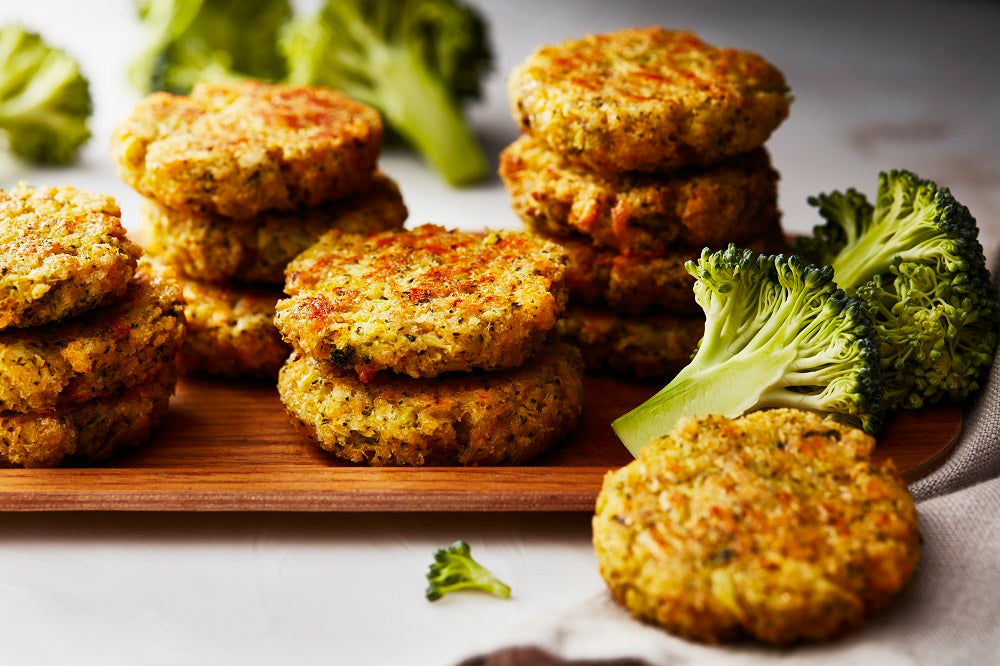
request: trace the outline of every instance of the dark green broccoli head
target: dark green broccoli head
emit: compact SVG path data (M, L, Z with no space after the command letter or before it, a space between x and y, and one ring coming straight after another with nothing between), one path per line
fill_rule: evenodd
M459 540L448 547L436 550L433 561L426 576L428 584L425 594L426 598L432 601L440 599L444 594L461 589L476 589L503 598L510 598L510 588L499 580L489 571L472 558L470 546L466 542Z

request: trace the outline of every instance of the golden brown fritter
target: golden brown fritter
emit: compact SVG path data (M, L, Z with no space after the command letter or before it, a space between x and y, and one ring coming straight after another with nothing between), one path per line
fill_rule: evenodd
M697 260L702 249L679 244L673 248L661 251L623 252L594 245L589 237L576 235L549 239L561 245L569 257L566 279L571 303L604 307L624 315L657 314L680 315L700 314L701 310L694 299L693 288L694 280L683 266L687 260ZM779 253L787 250L787 244L779 222L775 221L773 228L755 239L740 244L761 253Z
M698 641L713 642L749 637L772 644L825 640L857 628L867 615L884 606L910 578L918 563L920 539L915 506L893 464L871 462L874 440L863 432L802 411L778 408L733 419L716 416L682 420L671 433L647 445L635 461L606 475L593 520L593 538L601 573L615 598L638 618L661 625L671 632Z
M369 237L330 231L289 265L285 290L291 297L278 302L275 322L285 338L297 351L357 372L362 379L368 379L384 368L415 377L432 377L445 372L507 368L519 365L536 351L566 306L565 255L557 245L523 233L502 230L484 236L445 229L435 225L422 225L410 231L386 232Z
M181 277L181 282L186 303L187 332L179 360L181 371L189 373L201 373L231 377L252 377L274 379L291 350L274 325L275 304L283 294L277 287L272 289L222 283L207 283Z
M366 383L349 374L341 374L330 364L302 355L291 358L281 371L278 387L284 405L298 430L341 459L375 465L490 465L523 463L550 447L575 427L583 406L583 369L578 350L568 345L557 343L544 346L535 357L516 369L490 372L455 373L428 379L382 374Z
M120 209L112 197L88 192L70 187L31 187L21 184L8 191L0 191L0 328L34 326L63 319L95 307L108 299L121 296L134 273L141 248L128 239L120 218Z
M288 211L266 211L251 219L233 219L210 214L169 209L149 199L143 202L147 250L152 256L175 267L190 278L206 281L232 280L284 285L284 269L292 259L307 248L329 229L338 228L345 232L368 234L402 227L408 214L397 185L386 176L377 173L370 188L364 193L312 207Z
M629 316L607 309L571 305L566 317L559 321L556 329L564 340L578 347L582 352L587 372L591 374L614 373L615 375L645 380L667 380L688 364L704 332L704 318L703 314L681 315L656 314Z
M717 247L762 235L779 224L780 215L777 205L777 173L771 166L768 154L763 148L733 158L707 169L687 170L661 175L641 174L603 175L567 162L538 139L524 136L502 151L499 172L508 190L514 211L529 228L547 235L564 236L581 233L591 236L596 243L626 252L667 252L679 244L696 247Z
M383 125L378 112L331 89L245 81L236 83L197 84L189 96L157 92L144 98L112 134L112 157L123 180L145 196L173 209L203 211L236 218L250 218L262 210L310 207L366 189L371 180L380 150Z
M0 410L27 412L53 408L64 403L80 402L101 396L121 392L131 386L148 381L166 365L174 365L184 334L184 306L180 287L170 275L141 261L124 295L113 303L96 308L70 320L24 329L10 329L0 332Z
M176 369L168 363L149 381L129 388L124 392L79 403L67 403L52 409L25 413L0 411L0 466L15 467L49 467L93 464L126 447L143 444L166 415L170 398L176 386Z
M645 27L588 36L541 47L512 71L508 81L508 94L514 119L522 129L546 141L553 150L574 162L602 172L617 173L629 171L666 172L689 166L706 166L761 146L788 114L790 98L783 74L756 53L708 45L691 32Z

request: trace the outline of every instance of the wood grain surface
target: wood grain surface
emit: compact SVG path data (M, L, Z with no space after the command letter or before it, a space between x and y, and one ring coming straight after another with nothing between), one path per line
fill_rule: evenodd
M604 474L632 459L610 430L611 421L652 394L657 387L622 382L606 378L587 378L584 419L575 433L528 466L465 468L376 468L340 462L292 430L272 383L243 384L212 379L190 378L182 380L172 401L168 419L147 444L116 456L99 468L0 470L0 511L591 511ZM961 430L961 410L956 407L943 407L895 416L880 439L877 457L892 457L910 482L926 474L947 458Z

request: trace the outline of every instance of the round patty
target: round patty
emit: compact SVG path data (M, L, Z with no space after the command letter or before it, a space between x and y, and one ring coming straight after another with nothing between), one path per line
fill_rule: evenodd
M445 229L434 225L423 225L410 231L386 232L369 237L330 231L289 265L285 290L291 297L278 302L276 324L284 336L298 351L355 370L362 379L369 379L379 370L386 369L416 377L432 377L445 372L514 367L532 355L563 313L567 296L564 281L566 256L557 245L523 233L502 230L483 236Z
M701 248L679 245L662 251L622 252L609 248L595 246L589 237L578 235L548 238L564 247L569 259L566 277L571 303L591 305L609 308L620 314L693 314L702 312L695 300L693 290L694 280L684 267L685 261L697 259L701 253ZM775 220L771 228L753 240L747 240L740 244L758 252L779 253L788 248L779 220Z
M761 146L788 114L790 98L785 80L781 72L756 53L710 46L690 32L647 27L588 36L541 47L512 71L508 81L508 94L515 122L544 141L564 158L602 172L666 172L689 166L705 166Z
M856 628L868 614L884 606L908 580L918 564L920 539L915 506L891 461L881 464L870 461L875 441L861 431L798 410L782 409L752 413L736 420L717 416L682 420L671 433L646 446L635 461L606 476L593 519L593 538L601 573L615 598L636 617L658 624L683 637L709 642L748 637L774 644L827 639Z
M275 304L282 295L278 288L272 289L200 282L192 279L180 278L186 303L187 331L179 360L182 371L189 373L201 373L230 377L254 377L274 379L291 350L274 325Z
M430 379L383 375L364 383L351 374L342 374L329 364L303 355L290 359L281 372L277 389L295 427L328 451L346 460L377 465L490 465L523 463L551 446L574 428L583 407L582 361L576 348L557 342L543 347L537 356L520 367L505 371L457 373Z
M142 100L112 134L112 156L122 179L142 194L170 208L212 212L227 217L248 218L266 209L289 209L312 206L362 190L370 183L379 153L383 127L379 112L328 88L247 82L199 84L186 96L155 92Z
M597 244L628 252L666 252L679 243L689 246L718 246L763 234L778 223L777 190L778 174L771 166L767 150L759 149L707 169L682 171L666 175L635 174L603 175L568 163L539 140L524 135L501 152L499 172L508 190L513 209L529 228L545 234L560 236L582 233L591 236Z
M557 330L567 342L574 344L581 350L588 373L599 374L608 372L637 379L663 380L672 376L688 364L704 332L704 315L646 315L632 316L619 314L611 310L571 305L567 316L559 321Z
M233 280L283 285L285 266L329 229L337 228L346 232L367 234L401 228L407 216L407 211L397 185L386 176L378 174L367 192L343 199L293 211L268 211L248 220L240 220L209 214L169 209L149 199L144 200L143 209L147 235L147 251L162 261L172 265L191 278L210 281Z
M62 403L86 401L96 397L121 392L131 386L147 381L165 365L173 365L184 334L184 307L180 287L170 276L144 262L140 262L136 273L122 298L66 321L24 329L12 329L0 332L0 410L27 412L53 408Z
M0 328L34 326L62 319L83 312L123 293L134 273L141 248L128 239L120 218L120 209L112 197L88 192L70 187L30 187L21 184L8 191L0 191Z
M130 388L119 395L95 398L81 403L67 403L50 410L26 413L0 412L0 465L11 467L53 467L61 465L82 465L96 462L127 446L135 446L145 442L167 413L169 400L176 386L176 369L170 364L165 364L153 379Z

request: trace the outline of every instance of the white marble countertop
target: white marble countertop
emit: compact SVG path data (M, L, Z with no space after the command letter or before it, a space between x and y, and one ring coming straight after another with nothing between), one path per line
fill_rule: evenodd
M588 514L163 514L64 513L60 514L0 514L0 591L4 610L0 628L0 663L25 665L60 664L449 664L518 626L564 610L602 590L591 546ZM517 2L484 4L499 55L483 104L472 110L476 125L492 157L517 134L506 108L504 74L539 44L592 32L653 23L696 30L710 43L757 50L785 72L795 97L790 117L767 144L781 174L780 199L787 231L806 231L819 221L804 199L814 193L851 186L873 193L878 170L904 166L947 187L977 215L987 249L1000 243L1000 48L1000 4L983 0L813 3L781 2ZM92 139L78 164L68 169L31 169L0 156L0 188L24 179L32 184L70 184L116 195L131 226L136 219L137 196L118 181L106 152L110 131L138 99L125 85L124 68L142 40L129 2L34 0L0 5L0 24L18 19L78 56L92 81L96 107ZM414 224L427 221L469 229L519 227L497 178L463 191L448 189L410 155L391 152L382 157L382 168L399 181ZM450 596L432 605L423 599L424 578L433 550L460 538L472 543L475 555L514 588L509 602L472 594Z

